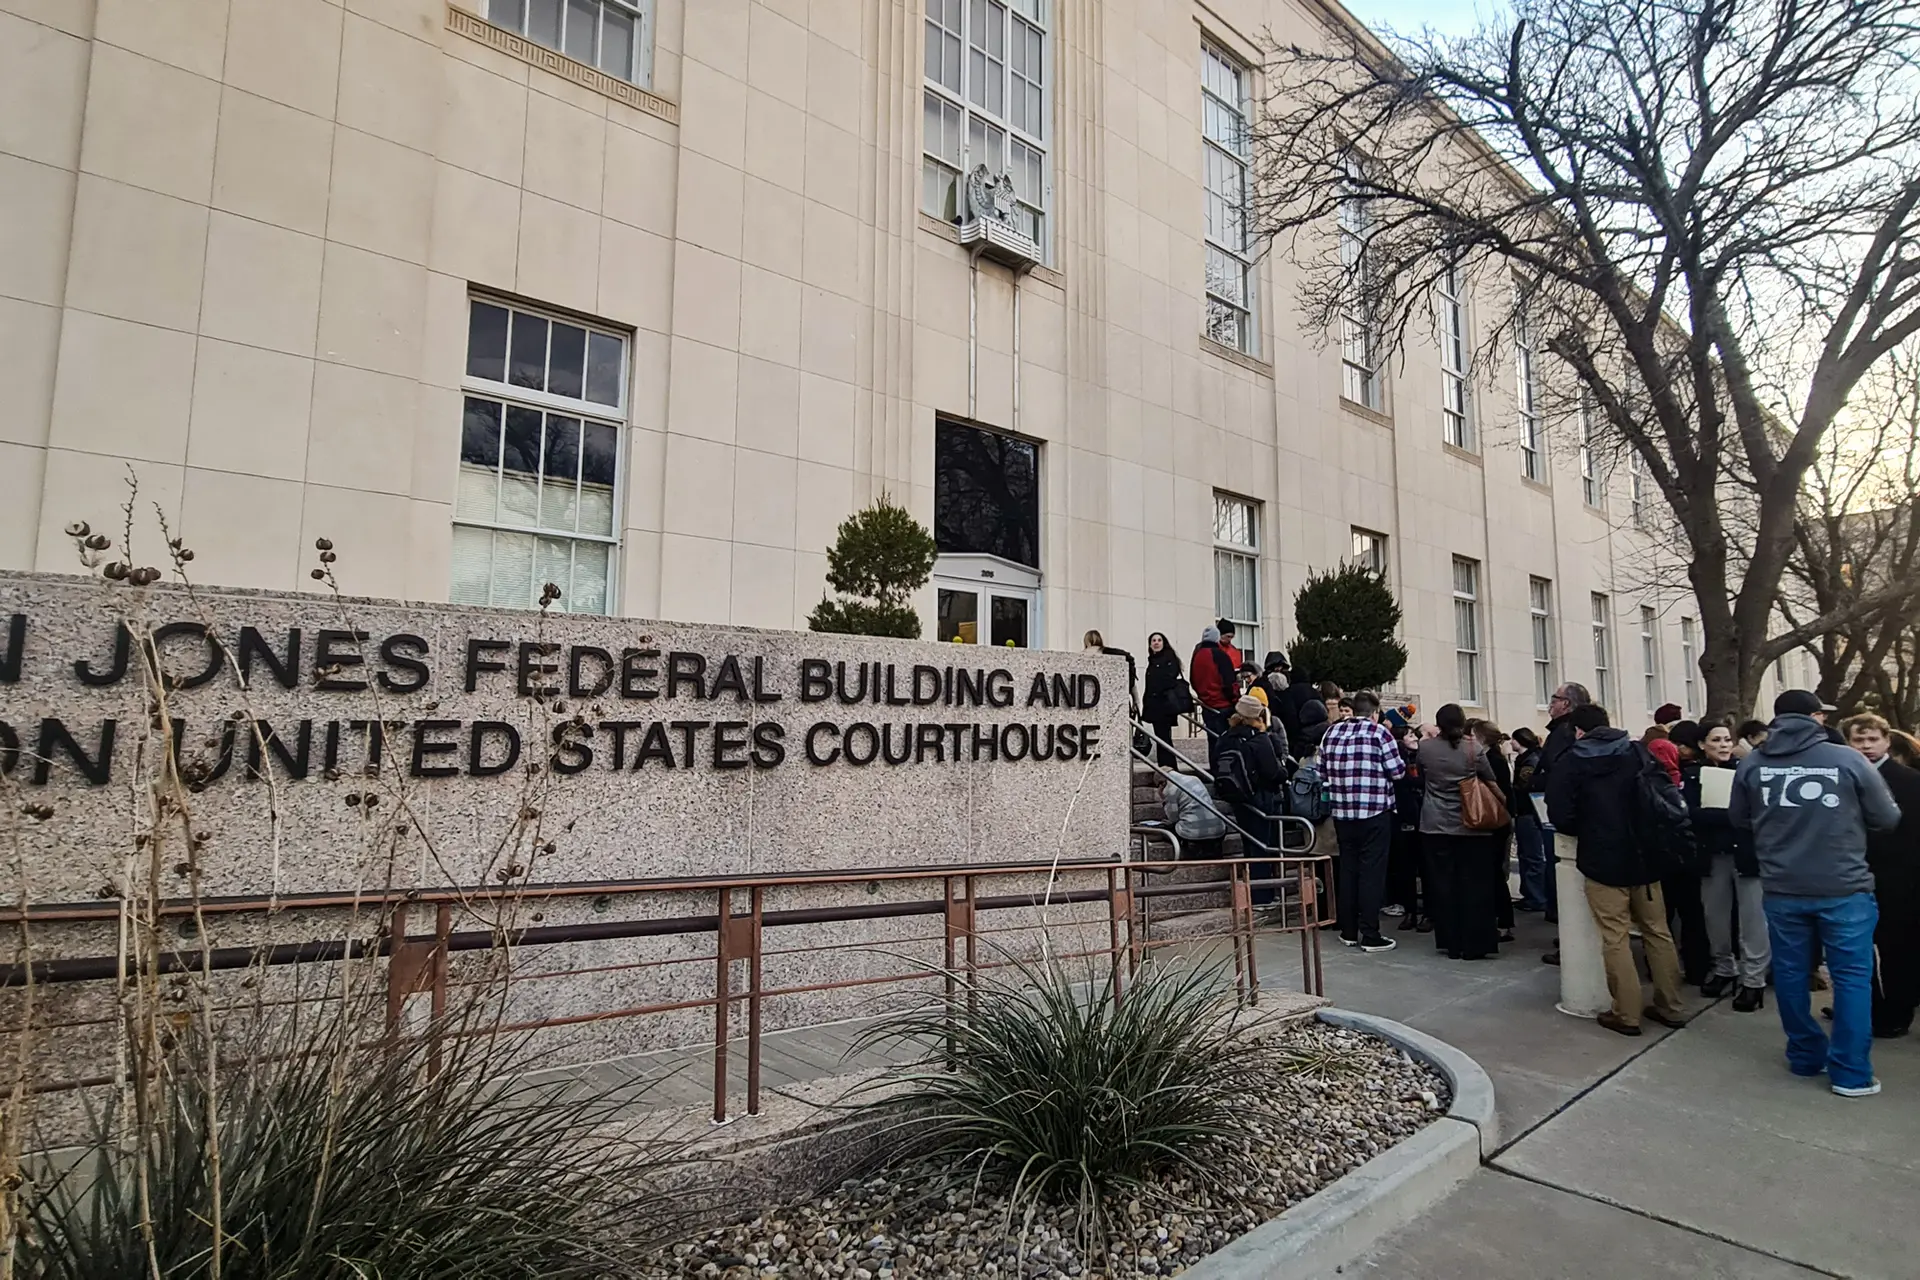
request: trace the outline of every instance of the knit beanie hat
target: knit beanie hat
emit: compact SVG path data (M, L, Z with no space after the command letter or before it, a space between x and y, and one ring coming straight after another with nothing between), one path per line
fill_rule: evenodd
M1201 643L1219 643L1221 639L1221 634L1217 627L1210 625L1202 629Z
M1235 715L1248 720L1257 720L1264 719L1266 712L1266 707L1264 703L1251 696L1243 696L1237 700L1234 709Z

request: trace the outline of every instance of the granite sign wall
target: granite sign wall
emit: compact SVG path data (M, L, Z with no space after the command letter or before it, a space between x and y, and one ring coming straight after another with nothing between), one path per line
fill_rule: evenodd
M205 847L201 871L205 894L346 891L375 884L430 885L652 878L1117 855L1126 841L1126 669L1117 658L354 599L147 586L54 575L0 574L0 783L17 813L34 901L94 898L137 840L141 806L130 801L172 751Z

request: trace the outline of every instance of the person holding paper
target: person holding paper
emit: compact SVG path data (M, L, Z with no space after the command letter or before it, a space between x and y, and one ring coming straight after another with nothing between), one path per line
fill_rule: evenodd
M1737 989L1732 1006L1737 1012L1753 1012L1764 1008L1765 982L1771 956L1759 869L1749 832L1733 827L1729 811L1736 765L1734 733L1726 723L1707 724L1699 760L1684 766L1682 789L1688 804L1695 837L1707 870L1700 886L1713 969L1700 988L1704 995L1717 998ZM1734 925L1736 906L1738 915L1738 957Z

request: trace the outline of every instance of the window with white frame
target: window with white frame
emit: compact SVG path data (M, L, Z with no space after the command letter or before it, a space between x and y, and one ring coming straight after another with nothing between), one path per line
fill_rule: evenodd
M1347 400L1377 411L1384 410L1384 400L1378 354L1379 338L1368 276L1367 244L1372 230L1372 211L1365 195L1349 188L1341 198L1338 211L1340 248L1346 279L1346 296L1341 315L1342 393Z
M1457 265L1448 265L1436 285L1442 376L1443 440L1450 445L1470 452L1475 447L1469 406L1468 339L1467 304L1463 279Z
M1537 707L1547 708L1557 684L1553 667L1552 586L1551 580L1539 577L1529 577L1529 602L1533 665Z
M1352 531L1352 561L1385 579L1388 574L1388 540L1387 535L1353 526Z
M1611 640L1610 601L1607 595L1593 592L1590 597L1594 677L1593 696L1602 707L1611 706Z
M1515 295L1514 338L1516 361L1516 395L1519 414L1519 438L1523 478L1543 483L1546 478L1543 431L1540 406L1538 337L1530 298L1524 284L1516 280L1514 287Z
M1259 343L1255 325L1255 280L1248 214L1250 187L1250 73L1245 66L1210 44L1202 44L1202 96L1206 258L1206 337L1243 352L1257 355Z
M1456 642L1457 687L1460 702L1470 705L1479 705L1482 699L1480 619L1479 611L1480 565L1478 561L1456 556L1452 561L1453 595Z
M535 608L548 582L562 591L556 607L573 613L608 614L616 564L620 457L627 398L628 341L621 333L478 297L470 303L463 425L455 503L450 598L452 603Z
M1690 617L1681 617L1680 622L1683 668L1683 692L1685 713L1690 717L1698 715L1698 698L1697 693L1698 669L1697 621Z
M1048 159L1048 0L927 0L925 23L923 137L923 210L942 219L956 223L964 217L964 175L983 163L993 174L1008 173L1014 183L1020 227L1049 257L1047 220L1050 186Z
M1630 452L1628 462L1631 518L1636 526L1644 527L1646 514L1646 478L1644 462L1640 454L1636 451Z
M1579 464L1583 502L1590 507L1599 507L1601 503L1601 488L1595 458L1595 407L1591 399L1583 395L1579 406Z
M645 87L651 83L651 0L487 0L486 20L619 79Z
M1649 715L1662 705L1660 672L1659 665L1658 616L1654 608L1642 605L1640 609L1640 641L1643 671L1644 694Z
M1237 648L1246 653L1261 653L1259 562L1259 503L1217 491L1214 496L1214 560L1216 584L1215 605L1217 615L1235 622Z

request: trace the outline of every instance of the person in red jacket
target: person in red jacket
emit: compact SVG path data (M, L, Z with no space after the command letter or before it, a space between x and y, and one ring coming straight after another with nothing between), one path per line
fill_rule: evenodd
M1209 769L1217 762L1219 736L1227 730L1233 707L1239 696L1237 680L1238 658L1223 644L1218 627L1210 626L1205 628L1188 665L1189 683L1195 699L1199 704L1208 739Z
M1666 725L1655 723L1643 733L1642 743L1667 772L1677 787L1681 782L1681 763L1678 747L1670 740L1670 730Z
M1248 663L1246 657L1235 645L1235 625L1231 619L1222 618L1217 620L1215 625L1220 635L1220 645L1231 661L1236 672Z

